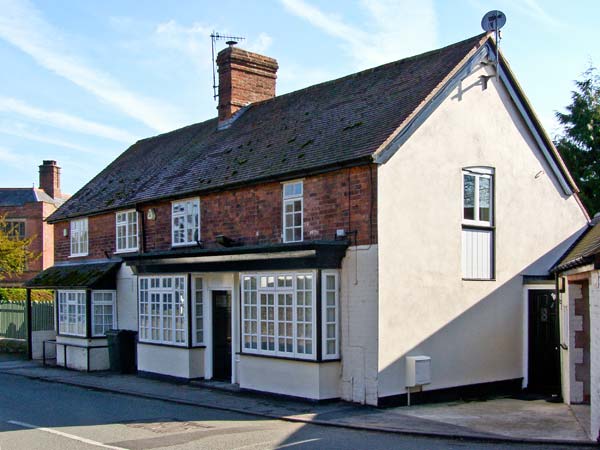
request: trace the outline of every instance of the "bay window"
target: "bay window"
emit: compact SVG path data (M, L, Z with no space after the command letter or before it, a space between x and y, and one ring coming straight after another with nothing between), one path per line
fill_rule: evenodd
M324 274L323 285L329 289L323 292L322 312L318 313L317 304L316 272L302 273L246 274L241 275L242 293L242 349L244 353L257 354L306 359L317 359L317 324L323 320L323 330L322 353L323 359L339 357L338 344L338 296L337 273L332 272ZM322 318L317 319L320 313Z
M86 337L86 290L70 290L68 291L57 291L58 298L59 326L58 330L59 334L79 336Z
M181 346L187 345L187 320L186 307L187 289L185 276L153 276L139 278L139 342L159 343Z
M462 169L463 183L463 199L462 236L462 274L464 279L485 280L494 279L494 231L493 190L494 170L490 168L480 167Z

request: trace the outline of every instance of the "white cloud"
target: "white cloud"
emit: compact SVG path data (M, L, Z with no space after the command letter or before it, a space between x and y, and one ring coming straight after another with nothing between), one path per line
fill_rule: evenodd
M35 158L31 157L30 155L24 154L5 147L0 147L0 162L21 170L25 167L29 167L36 164Z
M129 91L109 75L84 62L80 55L76 55L67 43L69 39L60 31L47 22L38 10L26 0L3 0L0 18L0 37L12 44L35 59L37 63L74 83L103 101L114 106L124 113L138 120L157 131L167 131L182 125L185 121L181 114L170 106Z
M114 151L102 150L87 146L80 145L61 139L48 136L47 134L36 129L33 129L25 123L13 121L4 121L0 120L0 133L3 134L14 136L33 141L40 142L67 149L73 150L82 153L100 156L106 156L115 153Z
M327 13L303 0L280 0L286 9L293 14L307 21L323 32L336 38L341 42L343 47L354 60L357 67L362 68L369 67L391 61L433 48L436 43L436 22L435 11L432 0L362 0L358 3L364 11L364 22L357 26L349 23L337 14Z
M156 41L159 46L166 47L180 52L186 55L200 71L205 71L211 67L211 61L210 40L211 28L195 22L188 26L180 25L175 19L156 25L155 33Z
M16 114L44 124L49 125L63 129L113 140L130 144L136 141L138 137L124 130L90 121L58 111L50 111L41 109L30 105L17 99L12 98L0 97L0 111Z

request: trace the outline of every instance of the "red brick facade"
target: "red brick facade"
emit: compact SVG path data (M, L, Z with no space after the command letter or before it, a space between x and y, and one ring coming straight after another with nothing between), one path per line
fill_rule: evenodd
M52 204L41 202L31 202L20 206L0 207L0 215L6 215L6 220L12 220L16 219L25 221L25 237L28 238L34 237L29 249L36 254L41 254L39 258L29 263L25 272L19 277L3 279L1 284L4 286L20 284L32 278L40 271L53 265L54 261L54 256L53 245L54 239L53 226L42 221L47 217L57 208Z
M334 240L337 228L350 232L356 231L356 236L352 236L352 242L361 245L376 243L376 167L367 165L336 171L304 178L304 240ZM247 245L282 242L282 185L277 181L254 186L244 187L228 191L200 195L201 223L201 237L204 247L214 247L216 236L221 234ZM55 256L57 261L80 259L101 259L114 254L116 246L115 212L88 217L89 253L87 257L70 258L70 238L68 221L55 223ZM141 205L138 209L143 213L143 231L140 235L144 252L171 249L171 200ZM147 213L151 207L155 210L156 216L155 220L148 220Z

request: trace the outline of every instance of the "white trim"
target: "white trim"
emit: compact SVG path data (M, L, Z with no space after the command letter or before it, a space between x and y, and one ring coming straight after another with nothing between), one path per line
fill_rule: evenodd
M111 304L112 308L112 321L111 328L113 329L117 328L117 319L116 315L117 311L116 302L116 290L92 290L91 295L91 309L90 313L91 323L91 335L94 337L104 336L104 333L100 334L95 334L95 317L94 308L96 304L94 300L94 294L111 294L112 298ZM100 304L106 305L106 303L101 302Z
M461 216L463 225L471 225L492 227L494 223L494 197L495 191L494 187L495 175L495 170L490 167L465 167L461 169L462 177L462 212ZM480 181L482 178L490 180L489 199L489 221L479 220L480 199L479 195ZM474 219L467 219L464 217L465 201L465 176L473 176L475 180L473 196L474 204Z
M62 335L78 337L86 337L87 333L87 307L86 290L72 290L57 290L57 299L58 321L57 328L58 334ZM68 294L75 294L75 320L74 324L76 328L79 324L77 317L81 315L79 311L79 295L83 295L83 333L64 331L61 328L61 303L60 298L61 294L65 294L65 304L67 309L64 313L67 317L66 323L67 327L70 323L68 319L68 304L69 302Z
M340 277L338 271L330 270L323 270L321 277L321 341L320 345L322 350L321 354L323 360L334 359L339 358L340 352L340 316ZM336 350L334 354L327 354L327 326L329 323L327 320L327 292L330 292L327 288L327 276L334 276L335 280L335 284L334 288L335 294L335 344Z
M523 291L523 334L522 341L523 347L522 362L523 374L522 388L525 389L528 385L528 380L529 334L529 290L545 290L556 291L554 284L523 284ZM557 297L557 314L559 314L558 301Z
M70 253L70 257L76 257L87 256L89 253L89 225L87 216L79 219L73 219L69 221L69 233ZM81 252L73 253L73 249L74 227L75 224L85 224L84 229L76 230L79 241L77 245L82 248L82 233L85 233L85 246L86 252Z
M282 183L282 242L286 243L297 242L302 242L304 239L304 185L303 180L295 180ZM292 226L286 226L286 205L290 203L293 205L296 201L300 201L300 211L301 223L299 227L300 229L300 239L295 239L293 238L289 240L286 237L286 230L291 229L293 234L298 227L292 223ZM285 187L300 184L301 192L298 194L285 195ZM292 217L297 213L294 210Z
M192 323L192 339L191 341L193 346L205 345L206 341L207 328L206 323L206 311L207 307L206 284L205 277L201 275L192 275L192 287L191 298L192 310L189 316ZM197 280L201 280L202 285L201 289L202 297L202 341L197 340L196 297L198 291L197 286Z
M189 198L179 199L171 201L171 245L174 247L181 247L188 246L197 245L197 242L201 241L201 212L200 197L191 197ZM193 231L197 232L196 239L189 241L187 239L183 242L175 243L175 236L174 217L173 209L175 205L182 203L190 203L197 207L198 217L198 222L197 229ZM188 231L187 225L185 225L184 234ZM187 211L183 216L186 217L187 215Z
M124 210L115 212L115 254L126 253L138 251L139 247L139 213L134 209ZM125 242L127 246L128 237L127 230L130 224L128 218L128 213L135 213L135 230L136 228L135 235L136 247L131 247L119 248L119 225L125 225ZM125 221L119 222L118 218L120 214L125 214Z

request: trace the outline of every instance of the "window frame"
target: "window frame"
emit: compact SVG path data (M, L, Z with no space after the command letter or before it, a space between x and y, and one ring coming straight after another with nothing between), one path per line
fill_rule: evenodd
M167 274L163 275L138 276L138 342L151 345L163 345L187 348L190 337L188 331L188 294L187 275L177 274ZM173 312L168 316L164 316L165 298L167 294L171 295ZM183 314L179 315L176 314L177 302L177 292L181 291L183 298L180 305L183 307ZM152 313L152 305L158 305L158 315L155 317ZM142 330L142 316L145 316L147 320L147 326ZM183 341L177 342L177 332L183 333ZM159 302L152 302L152 295L159 295ZM143 315L142 310L143 302L147 307L147 313ZM155 339L152 336L153 330L157 330L159 337ZM165 287L163 281L170 278L170 286ZM170 319L170 327L164 327L165 319ZM153 288L151 280L158 280L158 286ZM158 327L152 327L154 318L158 319ZM165 329L170 333L171 339L165 339ZM142 302L143 292L147 292L147 301ZM183 328L177 328L177 323L178 317L181 321ZM182 289L177 289L177 278L183 287ZM147 281L147 288L142 288L143 281Z
M57 295L58 323L58 335L87 338L87 294L86 290L57 290L56 297ZM68 309L69 303L73 306L75 306L75 322L72 323L68 320L70 315ZM81 324L84 330L81 332L73 332L68 329L71 324L77 329ZM61 294L65 294L65 300L64 305L67 306L66 311L63 311L63 303L61 298ZM69 293L75 296L74 301L69 299ZM83 323L78 322L81 315L83 318ZM66 316L67 320L63 322L62 317ZM66 324L67 331L62 328ZM84 302L80 303L81 296Z
M204 276L192 275L192 312L191 316L192 326L192 346L205 346L205 342L207 341L206 335L207 329L206 325L207 315L207 295L205 278ZM202 296L202 302L201 300L202 310L201 322L202 324L202 339L198 341L197 310L197 293L200 292ZM198 280L200 280L200 289L198 289Z
M5 218L5 222L6 226L2 231L7 235L10 240L12 240L16 237L16 240L22 240L26 238L27 232L26 219L18 218ZM16 223L20 226L22 225L23 231L22 237L20 234L15 236L14 232Z
M496 221L495 212L495 179L496 175L495 168L487 166L473 166L461 168L461 204L462 208L461 213L461 271L462 279L466 281L494 281L496 268L495 261L495 225ZM465 271L466 264L465 257L465 234L470 232L473 233L484 233L489 234L489 276L483 277L467 277ZM465 175L475 176L474 191L474 219L465 219ZM482 178L488 179L490 188L489 197L489 220L480 220L479 185Z
M317 285L318 279L316 271L240 273L241 305L241 343L240 350L242 354L277 357L277 358L316 361L318 360L320 342L317 339L318 313L317 293L318 289ZM311 293L311 322L304 321L298 322L298 305L298 280L300 276L312 276ZM278 319L281 306L279 302L279 295L292 294L292 335L280 335L278 325L291 323L287 321ZM298 336L298 328L299 324L311 324L311 330L310 340L312 344L311 353L298 353L298 340L303 338ZM274 350L261 349L262 327L263 322L273 322L274 333L265 336L272 336L275 344ZM246 303L246 295L245 281L247 277L256 279L256 303ZM292 338L293 352L280 351L279 346L281 336L285 339ZM267 311L267 320L261 320L262 306L274 309L273 320L269 320ZM244 345L246 336L256 336L256 348L249 348ZM285 277L292 277L291 286L278 286L278 278L283 276L286 284ZM256 333L246 332L245 323L256 321ZM261 287L261 277L274 277L274 282L272 286L268 284ZM261 304L261 295L273 295L273 303ZM247 307L256 309L255 319L251 318L247 321L246 312ZM283 308L290 307L285 303ZM302 314L306 314L306 307ZM301 292L307 292L304 288Z
M304 180L293 180L288 182L282 183L282 239L283 243L304 242L304 203L303 199L304 193ZM286 206L289 202L293 205L296 201L300 201L300 212L301 222L299 227L294 225L288 226L286 224ZM294 236L294 230L300 228L300 239L294 239L288 240L286 237L286 231L291 228L292 232ZM286 186L291 186L294 185L300 185L300 194L285 194ZM296 214L295 210L292 214Z
M323 270L321 276L321 318L321 333L322 359L326 360L333 359L338 359L340 356L340 277L338 271ZM327 319L327 311L330 307L327 303L327 292L334 292L335 298L334 310L335 318L335 322L329 322ZM327 333L327 326L334 323L335 327L335 338L328 338ZM335 353L327 353L327 342L334 339L335 345ZM334 277L334 289L332 290L327 288L327 278L332 276Z
M175 200L171 201L171 243L172 247L179 247L195 245L201 241L201 203L199 197L188 198ZM193 234L196 234L196 239L189 241L187 239L183 242L175 242L175 236L176 230L174 224L176 217L182 217L186 218L188 214L187 209L187 204L191 204L197 206L198 217L197 222L197 228ZM186 212L183 214L174 214L175 205L182 204L186 204ZM184 220L184 236L187 236L187 233L190 228L187 225L187 220Z
M490 167L464 167L462 171L462 224L467 225L489 227L493 227L494 222L495 210L494 206L495 176L494 169ZM464 193L465 185L465 176L475 176L474 197L474 219L466 219L464 214L465 206L465 197ZM480 181L482 178L490 180L489 207L490 211L489 214L490 220L480 220L480 201L479 203L480 195Z
M89 253L89 228L88 217L83 218L70 220L70 257L78 257L87 256ZM76 236L78 240L76 244L78 250L82 250L84 243L85 245L85 251L74 252L74 240ZM76 229L78 224L84 224L85 226L80 229Z
M127 210L119 211L115 213L115 253L121 253L134 252L139 250L139 213L134 209L129 209ZM135 235L129 235L128 232L130 224L129 218L131 213L134 213L135 221ZM120 237L119 233L120 227L124 226L125 228L125 237L124 235L126 246L123 248L119 248L119 241ZM135 237L135 246L129 246L129 239ZM125 214L125 221L119 221L119 215Z
M102 333L96 333L95 330L96 321L95 306L98 304L95 300L95 294L111 294L111 300L110 304L112 308L112 323L110 329L117 329L116 292L115 290L92 290L91 293L91 312L90 316L91 322L91 333L92 337L104 337L106 334L106 330ZM103 301L99 303L103 306L107 306L108 302Z

